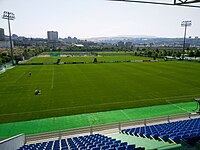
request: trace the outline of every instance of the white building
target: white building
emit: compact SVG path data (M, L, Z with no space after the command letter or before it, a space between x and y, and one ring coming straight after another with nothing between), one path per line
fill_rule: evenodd
M58 40L58 32L56 31L48 31L47 33L47 37L49 42L57 42Z
M5 41L4 29L2 28L0 28L0 41Z
M84 45L82 44L73 44L74 46L79 47L84 47Z
M10 41L0 41L0 48L10 48ZM14 49L14 45L12 40L12 46Z

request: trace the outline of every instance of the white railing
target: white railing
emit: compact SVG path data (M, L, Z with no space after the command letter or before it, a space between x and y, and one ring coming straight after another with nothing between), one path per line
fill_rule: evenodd
M150 118L146 119L135 120L123 122L113 123L109 124L99 125L87 127L78 128L65 130L56 131L43 133L38 134L26 135L26 142L30 143L36 141L42 140L43 141L50 139L59 139L64 138L77 136L84 135L92 134L97 132L98 133L113 133L120 132L120 130L127 128L131 128L133 127L150 125L154 124L171 122L179 120L183 120L190 119L197 117L199 117L199 113L187 113L185 114L180 114L167 116L163 116L154 118Z

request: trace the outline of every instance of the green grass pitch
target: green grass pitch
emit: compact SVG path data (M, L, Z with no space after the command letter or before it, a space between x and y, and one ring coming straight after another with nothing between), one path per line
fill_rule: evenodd
M0 123L29 120L43 118L86 113L129 108L182 102L191 101L195 97L200 97L200 64L191 62L155 62L149 63L114 63L96 64L64 65L36 65L18 66L0 75ZM41 90L41 95L35 95L34 92L36 89ZM28 76L29 72L31 72L32 76Z

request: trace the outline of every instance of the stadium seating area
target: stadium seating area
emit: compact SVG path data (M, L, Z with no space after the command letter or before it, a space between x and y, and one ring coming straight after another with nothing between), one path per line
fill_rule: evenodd
M163 145L167 148L180 148L180 150L186 149L189 150L200 149L200 118L195 118L193 119L185 120L154 125L137 127L135 128L131 128L122 130L117 134L108 135L112 137L110 137L100 134L94 134L76 137L63 139L59 140L44 142L33 144L26 144L22 147L17 150L142 150L147 149L151 147L155 148L159 148L163 146ZM144 143L144 141L149 141L152 145L153 141L156 146L154 147ZM135 136L132 139L131 136ZM164 145L165 144L170 144L168 145Z
M143 137L157 140L161 140L166 141L164 142L171 141L177 143L181 143L181 141L192 146L193 146L198 143L200 143L200 118L196 119L193 119L180 121L168 123L140 127L127 129L121 130L121 133L130 135L139 136Z
M136 145L130 145L126 142L123 142L119 140L113 139L110 137L105 136L100 134L91 134L93 135L89 135L71 138L64 139L46 142L39 143L33 144L25 145L18 150L22 150L64 150L106 150L144 150L144 148L138 147L136 149Z

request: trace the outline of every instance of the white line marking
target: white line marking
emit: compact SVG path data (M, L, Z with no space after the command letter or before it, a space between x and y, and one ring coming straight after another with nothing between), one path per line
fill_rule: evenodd
M125 110L119 110L123 113L121 114L125 114L123 115L127 117L125 118L128 118L130 120L132 119L123 111Z
M180 109L189 113L189 111L177 105L172 103L168 100L166 100L166 102Z

